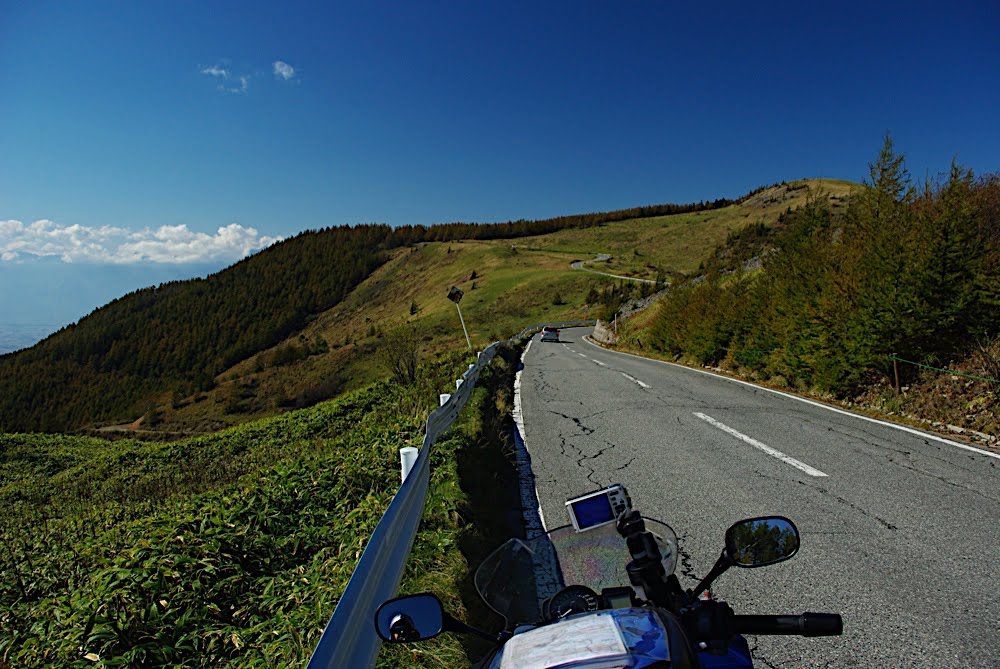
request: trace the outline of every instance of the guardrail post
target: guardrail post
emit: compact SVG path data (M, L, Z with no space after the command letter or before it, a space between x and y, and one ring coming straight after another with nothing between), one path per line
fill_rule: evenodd
M895 385L895 391L897 395L901 395L901 387L900 382L898 360L894 352L892 355L894 371Z
M401 469L401 481L405 482L406 479L417 459L419 451L414 447L410 446L406 447L400 448Z
M463 382L463 379L456 379L455 384L456 382L456 390L460 388Z
M450 399L451 395L449 394L440 394L439 396L439 400L440 406L444 406Z

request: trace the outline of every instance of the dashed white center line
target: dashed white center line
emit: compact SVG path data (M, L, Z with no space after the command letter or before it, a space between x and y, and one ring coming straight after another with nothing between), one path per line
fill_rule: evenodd
M644 388L650 388L649 385L633 377L626 373L622 372L622 375L626 378Z
M809 475L815 477L827 477L827 474L758 441L722 423L711 417L699 412L694 412L695 416L753 446L774 457L790 465L799 469Z
M606 364L602 362L597 360L593 360L594 363L601 366L607 366Z

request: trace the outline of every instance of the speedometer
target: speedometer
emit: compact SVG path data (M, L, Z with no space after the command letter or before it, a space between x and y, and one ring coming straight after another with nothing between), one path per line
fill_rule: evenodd
M598 610L600 608L599 595L591 589L582 585L571 585L561 590L544 602L543 607L543 619L550 621L562 618L568 615L572 614Z

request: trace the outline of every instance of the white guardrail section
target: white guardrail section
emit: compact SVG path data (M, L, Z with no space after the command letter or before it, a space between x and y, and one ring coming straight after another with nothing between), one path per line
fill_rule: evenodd
M480 353L477 362L464 373L459 386L445 404L430 414L426 424L425 437L416 462L379 522L363 553L309 662L308 669L370 668L374 666L381 642L374 629L374 613L379 605L396 594L421 517L430 477L429 458L431 447L438 437L452 425L471 395L481 370L491 361L501 344L496 342ZM527 328L510 341L532 335L546 325L565 327L595 325L595 320L541 324Z

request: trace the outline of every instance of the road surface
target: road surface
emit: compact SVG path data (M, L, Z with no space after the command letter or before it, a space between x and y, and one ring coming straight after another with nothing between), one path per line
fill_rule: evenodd
M571 268L618 279L645 283L656 284L655 280L624 276L597 271L584 266L585 264L595 262L607 262L613 256L606 254L598 254L593 260L585 261L576 261L571 264Z
M731 569L712 588L739 613L841 612L845 623L845 636L832 638L760 637L750 639L758 667L1000 667L1000 457L922 433L907 431L699 371L604 350L584 340L590 328L562 329L560 344L533 341L525 354L519 392L525 442L532 460L541 512L549 528L567 523L563 502L570 497L617 481L627 485L636 508L673 526L680 538L681 560L677 571L685 588L707 573L721 551L725 529L739 518L780 513L794 519L803 537L800 553L788 562L756 570Z

